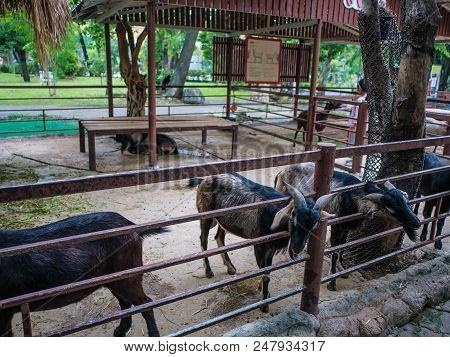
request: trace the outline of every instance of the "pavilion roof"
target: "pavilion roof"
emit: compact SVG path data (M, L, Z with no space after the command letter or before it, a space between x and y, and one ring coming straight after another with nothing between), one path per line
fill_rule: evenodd
M313 39L315 25L319 19L324 22L322 34L322 41L342 42L357 42L359 38L357 26L358 10L348 8L344 4L348 0L156 0L156 22L158 27L204 30L238 35L243 34L254 34L287 38ZM147 1L137 0L82 0L72 11L72 16L76 22L88 19L103 23L114 23L125 21L133 25L146 25L146 7ZM438 0L443 18L438 35L438 39L450 39L450 16L448 9L450 1ZM388 6L398 14L400 0L388 0Z

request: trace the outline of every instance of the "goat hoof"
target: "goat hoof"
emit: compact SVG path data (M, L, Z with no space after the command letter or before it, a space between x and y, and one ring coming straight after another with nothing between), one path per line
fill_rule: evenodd
M206 276L207 278L211 278L214 277L214 273L211 271L206 271Z
M425 233L426 234L421 234L420 239L420 241L425 241L427 238L427 234Z
M119 327L117 327L114 331L113 336L116 337L125 337L126 335L125 331L124 331Z
M264 313L268 313L269 311L269 305L264 305L260 307L260 311Z
M337 291L336 283L334 282L329 282L331 283L327 284L327 289L330 291Z
M234 267L230 268L230 267L227 269L227 273L230 275L235 275L236 273L236 269Z
M441 250L442 248L442 241L436 241L434 244L434 248L438 250Z

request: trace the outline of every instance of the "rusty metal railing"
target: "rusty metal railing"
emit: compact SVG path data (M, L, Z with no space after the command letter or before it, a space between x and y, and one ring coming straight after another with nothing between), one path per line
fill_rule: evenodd
M157 170L148 170L111 174L0 188L0 202L46 197L168 181L229 172L245 171L304 162L316 162L316 170L314 190L317 197L329 192L335 158L398 150L406 150L422 147L446 144L450 142L450 136L443 137L336 149L335 145L325 143L319 144L319 150L307 152L213 163L203 166L197 165ZM332 225L360 218L360 214L334 218L320 224L309 243L307 253L295 260L291 260L181 292L154 301L113 312L99 318L79 323L44 335L55 336L67 335L155 308L179 301L241 281L306 262L303 283L283 293L174 332L169 336L180 336L192 333L268 304L302 293L302 309L317 315L320 285L350 272L365 268L395 256L447 238L450 234L445 233L436 238L436 225L438 220L447 217L449 213L440 213L442 199L450 194L450 190L442 193L414 199L410 203L437 200L436 211L433 217L422 220L422 223L432 223L431 232L431 239L372 260L332 275L322 277L322 266L324 256L382 238L388 235L401 232L403 228L396 228L330 248L325 248L326 225ZM66 285L0 300L0 310L20 305L25 336L32 336L32 326L30 320L30 303L123 279L149 272L163 269L231 251L287 237L288 232L280 232L180 257L165 260L102 276L98 276ZM102 239L111 239L116 236L156 228L171 226L201 219L218 217L234 212L281 203L289 198L278 199L178 217L92 233L62 238L19 246L0 249L0 259L11 256ZM450 169L450 165L442 168L426 170L418 173L410 173L389 178L394 181L410 178L415 175L426 175ZM341 192L357 188L364 184L359 184L335 190Z

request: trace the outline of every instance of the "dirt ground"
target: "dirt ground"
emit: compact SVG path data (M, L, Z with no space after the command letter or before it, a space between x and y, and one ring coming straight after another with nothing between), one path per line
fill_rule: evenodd
M114 211L137 223L195 213L195 189L186 188L186 182L175 182L73 195L64 198L72 208L79 207L78 212ZM77 136L44 137L4 139L0 141L0 164L18 170L0 184L5 185L24 181L18 173L26 169L34 171L39 181L94 174L86 170L88 163L88 156L79 152ZM259 300L258 279L253 279L154 310L161 334L165 335L179 329L219 315ZM223 279L228 276L220 256L215 256L209 259L215 276L207 280L201 260L144 275L145 292L154 300ZM31 314L34 334L43 334L66 327L74 323L90 320L119 309L117 301L106 289L101 289L81 302L62 309ZM144 245L144 263L151 263L200 251L199 236L199 225L196 221L171 227L169 232L146 239ZM109 138L104 137L97 140L98 170L102 172L112 172L143 168L147 165L147 156L121 155L118 144ZM238 158L270 154L301 151L302 147L293 148L291 144L276 138L240 128L240 141ZM192 145L201 147L201 138L199 133L174 134L175 140L180 137L190 145L177 139L182 155L160 158L159 166L164 167L193 164L221 160L212 155L204 155ZM304 266L300 265L288 269L272 273L270 287L272 296L302 284ZM266 315L257 310L196 333L201 336L217 336L233 328ZM216 155L227 158L230 154L231 135L210 131L205 149ZM256 264L252 247L230 252L231 259L240 274L256 269ZM74 210L60 209L56 208L34 218L30 225L39 225L69 216ZM272 187L274 178L280 168L243 173L251 179ZM80 336L111 336L117 321L81 332ZM147 334L143 317L135 314L129 336L142 336ZM360 274L356 273L338 281L338 289L347 289L363 283ZM270 315L279 313L287 306L300 303L300 297L296 296L271 305ZM13 323L15 335L22 335L20 317L16 315ZM226 243L239 242L240 238L227 234ZM323 286L321 299L326 299L333 294ZM0 205L0 214L10 215L10 207ZM278 254L274 263L289 259L288 254ZM210 247L216 247L213 228L210 234ZM46 164L16 156L21 155L48 163ZM279 129L285 134L294 135L285 130ZM324 271L330 269L326 261ZM63 165L71 168L53 165ZM20 224L20 209L18 218Z

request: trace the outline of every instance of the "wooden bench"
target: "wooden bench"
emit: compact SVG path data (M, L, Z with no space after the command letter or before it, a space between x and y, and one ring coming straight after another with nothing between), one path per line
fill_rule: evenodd
M131 118L123 117L115 117L113 118L105 118L87 119L79 120L80 148L80 152L86 152L86 147L85 138L86 132L88 137L89 163L89 168L92 172L96 170L96 157L95 136L102 136L124 134L143 134L148 133L148 117L142 117ZM207 136L207 130L211 130L232 131L232 142L231 159L235 158L236 154L236 148L238 137L238 123L210 116L178 116L174 117L158 117L157 122L157 132L176 132L202 130L202 144L206 144Z

